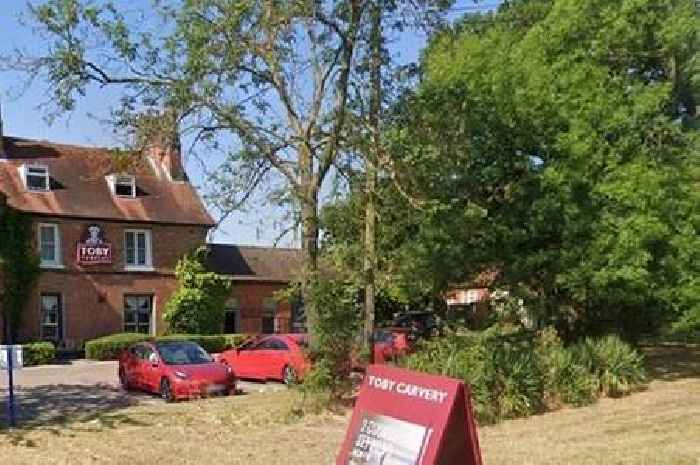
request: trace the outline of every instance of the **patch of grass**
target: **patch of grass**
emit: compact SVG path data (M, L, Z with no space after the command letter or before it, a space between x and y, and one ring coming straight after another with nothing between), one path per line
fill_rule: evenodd
M132 407L71 421L54 426L0 432L0 454L2 465L85 464L111 464L150 465L154 463L197 464L218 463L256 465L326 465L334 462L349 421L349 409L339 415L327 413L289 416L291 409L299 404L299 393L290 390L189 402ZM594 405L580 408L565 408L556 412L480 428L480 439L486 465L522 464L529 465L698 465L700 450L700 351L660 348L645 350L652 380L647 390L619 399L604 398Z

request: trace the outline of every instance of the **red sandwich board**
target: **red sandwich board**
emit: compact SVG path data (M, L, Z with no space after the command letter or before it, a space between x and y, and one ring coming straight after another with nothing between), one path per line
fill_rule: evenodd
M387 366L371 365L367 370L344 442L335 465L482 465L477 432L472 409L470 388L461 381L441 376L435 376Z

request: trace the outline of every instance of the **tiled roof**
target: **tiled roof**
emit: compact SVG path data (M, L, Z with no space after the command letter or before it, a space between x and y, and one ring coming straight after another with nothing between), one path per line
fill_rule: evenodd
M208 244L209 253L207 257L207 265L209 270L222 274L229 275L240 280L261 280L281 282L290 282L297 278L301 271L302 258L300 249L262 247L219 244Z
M68 145L9 137L4 137L4 155L0 154L0 190L6 194L10 205L21 210L44 215L139 222L200 225L212 226L214 222L206 210L193 186L187 181L173 181L156 176L149 163L144 160L129 167L129 174L136 175L137 198L121 198L113 195L105 177L118 171L113 149ZM51 192L28 192L25 188L19 169L24 163L48 165L51 181Z

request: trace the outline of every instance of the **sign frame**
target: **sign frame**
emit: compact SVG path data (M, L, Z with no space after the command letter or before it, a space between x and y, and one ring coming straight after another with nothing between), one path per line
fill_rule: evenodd
M8 354L12 354L12 361L11 366L14 371L19 370L23 368L23 346L16 344L11 345L0 345L0 371L8 371L9 366L10 366Z
M343 444L336 460L336 465L482 465L482 461L469 386L459 380L416 372L384 365L370 365L367 370Z
M84 236L82 240L76 243L76 260L77 264L82 266L101 265L110 265L113 263L112 256L112 247L111 243L107 242L104 237L104 229L100 226L96 224L91 224L86 227Z

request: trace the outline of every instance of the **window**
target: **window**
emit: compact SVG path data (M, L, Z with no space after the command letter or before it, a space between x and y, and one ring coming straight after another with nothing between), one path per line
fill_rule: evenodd
M41 314L41 339L55 342L59 342L62 338L62 315L61 296L58 294L41 294L40 308Z
M147 230L125 230L125 261L126 269L145 270L152 270L152 257L151 232Z
M41 165L24 165L23 167L24 179L27 190L32 191L50 191L50 179L48 167Z
M227 334L234 334L240 332L240 303L237 297L232 297L227 301L225 310L224 331Z
M136 197L136 190L135 177L130 175L117 175L113 177L113 188L114 194L120 197Z
M126 295L124 298L124 332L136 333L151 334L152 305L153 299L151 295Z
M45 267L62 267L61 253L60 236L58 226L55 224L48 224L40 223L38 226L38 246L40 257L40 266Z
M262 332L266 334L272 333L276 332L275 316L277 304L274 298L265 298L263 302L262 327Z

